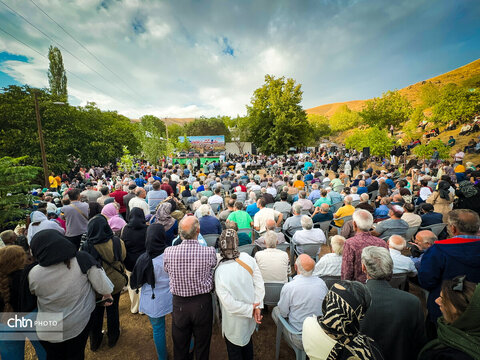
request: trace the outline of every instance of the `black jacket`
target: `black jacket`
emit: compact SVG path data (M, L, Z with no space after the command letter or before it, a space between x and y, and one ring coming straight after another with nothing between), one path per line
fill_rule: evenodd
M425 320L422 307L419 299L414 295L398 289L392 288L388 282L383 280L368 280L366 285L371 294L372 302L364 318L361 323L361 333L362 333L372 338L382 351L385 359L394 360L405 360L416 359L419 353L426 341L424 324Z

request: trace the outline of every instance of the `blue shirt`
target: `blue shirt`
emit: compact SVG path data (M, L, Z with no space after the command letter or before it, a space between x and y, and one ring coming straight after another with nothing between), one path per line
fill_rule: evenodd
M253 218L258 211L260 210L257 205L258 204L254 203L252 204L247 206L246 208L246 212Z
M357 190L357 194L360 195L364 193L368 193L368 191L367 187L358 187Z
M339 203L337 202L342 202L343 200L342 196L339 193L332 190L328 193L327 198L329 198L332 204Z
M305 181L309 181L313 180L313 176L310 172L309 174L305 175L304 179Z
M222 230L222 228L220 223L218 219L212 216L208 215L206 216L202 216L199 220L200 228L200 232L202 235L211 234L221 234Z
M147 194L146 201L149 205L150 211L154 211L159 203L167 198L168 196L167 192L163 190L150 190Z
M393 180L389 178L388 177L385 181L385 182L389 187L391 189L395 187L395 184Z
M313 190L308 197L308 200L312 201L314 204L321 196L320 190L316 189L317 190Z
M139 187L143 187L145 184L145 180L142 178L135 178L135 180L134 180L137 186Z
M387 205L380 205L379 207L375 209L374 216L374 218L380 218L380 219L384 218L388 218L389 209Z
M150 284L144 284L141 289L142 296L140 298L139 311L144 313L148 316L154 318L160 318L172 312L172 295L169 286L169 276L164 270L163 258L165 256L162 254L152 259L154 269L155 283L153 290ZM153 292L156 298L152 299L152 294Z

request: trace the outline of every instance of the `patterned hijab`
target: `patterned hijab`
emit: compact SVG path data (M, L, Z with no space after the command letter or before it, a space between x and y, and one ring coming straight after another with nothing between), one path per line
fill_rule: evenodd
M474 184L467 180L465 180L459 183L459 189L462 194L467 198L473 197L473 196L477 195L478 191Z
M156 212L156 223L158 223L164 226L165 231L167 231L174 225L176 220L171 216L172 204L168 202L164 202L159 205Z
M360 333L360 321L364 316L371 302L371 296L366 286L358 282L346 281L341 281L332 286L325 298L322 305L323 316L318 316L318 321L323 330L332 338L337 341L326 360L343 359L358 359L362 360L381 359L381 355L377 348L373 345L373 340Z
M220 234L220 239L219 243L220 247L220 252L222 259L221 261L226 261L235 259L239 257L240 253L238 250L238 238L237 231L231 229L227 229L223 231L221 235Z

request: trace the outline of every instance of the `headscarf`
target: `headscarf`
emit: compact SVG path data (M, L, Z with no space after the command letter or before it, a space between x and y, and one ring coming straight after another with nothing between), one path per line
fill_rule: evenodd
M129 212L129 220L127 224L123 229L121 235L121 239L124 241L127 252L124 263L128 271L132 271L139 256L145 252L145 243L147 228L144 212L141 208L135 207Z
M163 226L166 232L167 231L174 225L176 220L169 214L171 214L172 206L169 202L164 202L159 205L156 212L156 223L163 225Z
M130 211L129 215L128 222L126 226L130 229L142 229L147 227L144 212L141 208L135 207Z
M74 257L76 258L81 270L85 274L94 265L99 267L99 265L92 256L82 251L77 251L74 244L67 239L56 230L47 229L39 232L33 236L30 246L32 253L38 262L40 266L45 267L61 263Z
M39 232L43 230L50 229L55 230L60 233L62 233L62 228L57 222L48 220L45 214L39 211L34 211L31 215L31 223L28 229L27 234L27 239L29 243L30 243L34 235ZM36 226L32 224L37 223Z
M83 244L82 249L92 255L95 259L100 260L101 258L100 254L96 250L94 246L98 244L106 243L111 239L113 243L114 261L122 261L122 249L121 245L120 240L117 236L114 236L112 229L111 229L105 216L101 215L97 215L89 220L87 227L87 238L85 243Z
M133 289L137 289L143 286L145 283L150 285L154 290L155 284L155 279L154 268L152 260L158 256L162 255L167 245L167 239L165 231L161 224L153 224L148 227L145 244L146 252L138 258L130 278L130 287ZM152 292L152 299L155 298L153 290Z
M336 359L349 359L353 358L362 360L379 358L379 351L373 346L373 340L360 333L360 321L364 316L371 302L371 296L366 286L358 282L344 281L340 281L333 286L327 294L322 305L322 310L323 316L318 316L318 322L327 335L334 339L336 343L329 354L327 359L331 360Z
M119 215L117 207L112 203L105 205L102 210L101 213L103 215L108 219L108 223L113 232L115 232L119 231L124 227L126 223L123 218Z
M446 181L443 180L438 183L438 188L437 190L439 194L440 198L449 200L450 192L449 193L450 184Z
M230 229L226 229L221 233L220 238L219 244L220 248L220 252L222 259L221 261L233 260L239 257L240 253L238 250L238 241L239 243L237 231Z
M465 180L459 183L459 189L465 198L469 198L474 196L477 195L478 191L474 184L467 180Z
M438 338L428 343L421 351L418 358L422 359L425 351L430 349L441 348L447 346L461 351L476 359L480 358L480 324L478 320L480 317L480 285L477 285L471 300L468 306L463 314L451 324L447 324L442 316L438 321L438 327L437 332Z

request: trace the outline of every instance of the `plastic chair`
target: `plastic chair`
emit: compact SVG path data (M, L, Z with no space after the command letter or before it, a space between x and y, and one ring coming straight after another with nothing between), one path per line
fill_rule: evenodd
M254 248L255 248L256 245L254 244L247 244L238 247L239 252L244 252L251 256Z
M210 205L215 215L217 215L219 212L221 208L221 204L217 204L214 203L210 204Z
M337 233L340 234L341 230L345 224L349 221L353 219L353 216L351 215L349 216L345 216L340 218L334 219L336 221L341 220L343 220L343 225L340 227L336 225L335 226L335 221L334 224L334 225L331 226L336 229L337 229Z
M320 250L321 244L305 244L299 245L295 244L294 247L295 254L299 255L300 254L297 249L297 246L301 246L303 252L301 253L308 255L316 261L318 261L318 254Z
M333 213L336 213L341 206L342 208L343 202L344 201L340 201L340 202L335 203L331 205L331 209Z
M391 279L389 282L392 287L395 288L402 290L405 290L406 286L407 278L407 273L396 273L398 274L393 274Z
M265 295L263 301L264 305L269 305L275 306L277 305L280 298L280 294L282 289L284 285L284 283L266 283L268 282L264 283L265 291Z
M325 275L321 275L323 276L319 276L325 283L328 289L330 289L333 285L335 283L341 280L341 276Z
M351 205L355 207L356 207L360 204L360 200L354 200L356 201L352 201Z
M276 248L283 251L286 251L290 249L290 244L286 242L284 243L278 244L277 243Z
M419 231L425 230L429 230L431 231L438 237L439 235L444 229L447 225L446 223L437 223L439 224L435 224L419 228Z
M419 226L415 226L413 227L409 227L407 230L406 235L405 233L405 238L407 242L412 240L413 237L417 232L419 228Z
M331 219L326 221L314 224L315 229L316 228L320 228L324 233L327 240L327 245L330 245L329 234L330 227L331 223Z
M219 238L219 235L217 234L204 234L206 235L202 235L205 240L206 241L208 246L210 246L215 247L217 239Z
M275 359L278 360L279 358L280 348L282 335L285 331L286 334L301 335L302 333L294 329L288 322L288 321L279 315L277 324L276 343ZM294 350L295 354L295 360L306 360L306 355L305 351L295 346L290 340L288 336L283 336L286 343Z

